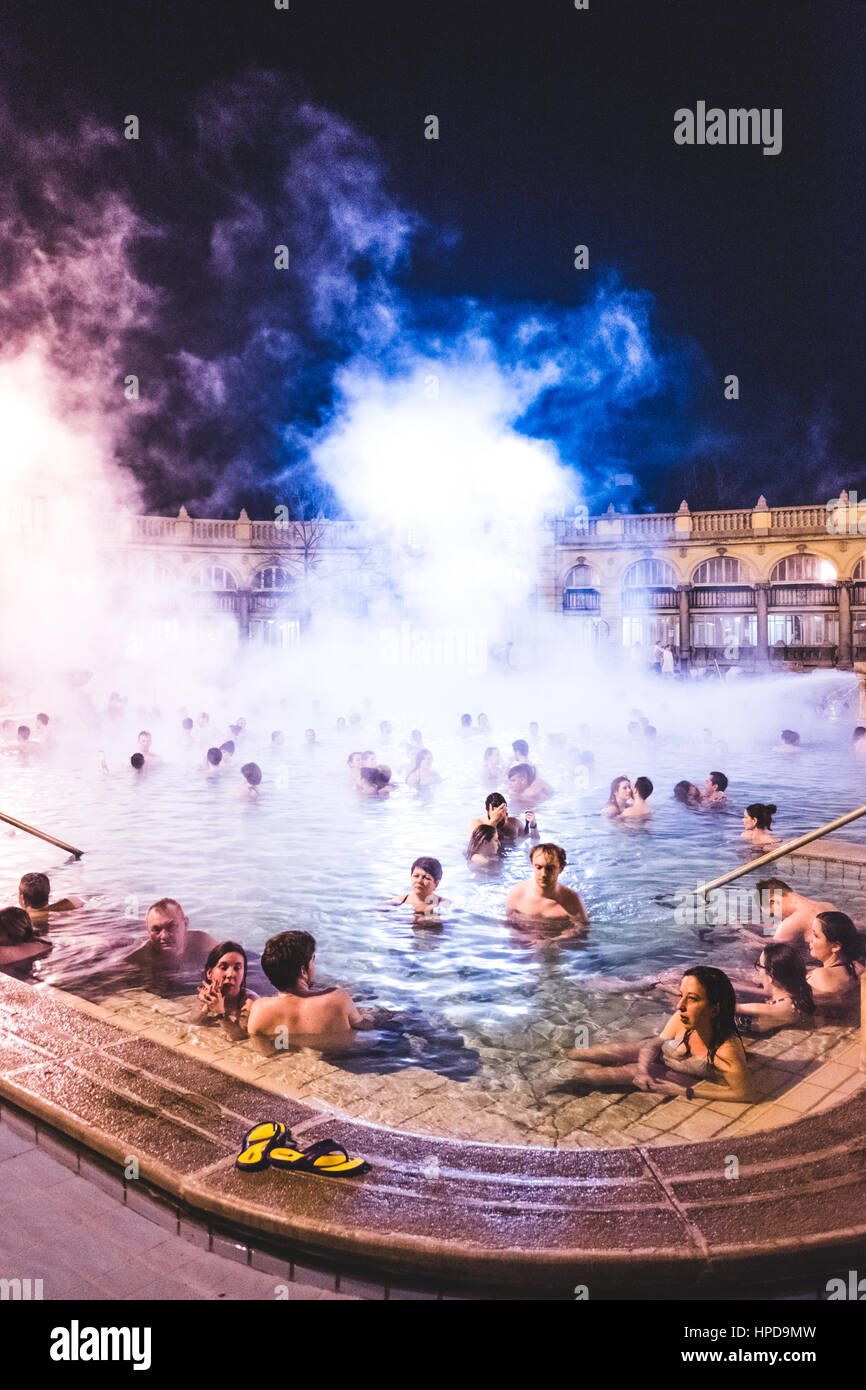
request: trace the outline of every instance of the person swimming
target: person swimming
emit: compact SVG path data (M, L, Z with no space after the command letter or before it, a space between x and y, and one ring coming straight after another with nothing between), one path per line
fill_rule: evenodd
M245 801L257 801L260 797L259 787L262 781L262 770L254 761L242 765L241 772L243 783L235 792L237 799Z
M522 881L511 889L506 900L506 913L510 919L527 918L566 921L583 928L589 927L589 919L582 901L577 892L559 883L559 877L567 862L566 851L554 843L535 844L530 855L533 877Z
M711 771L704 784L702 801L706 804L717 805L724 805L727 801L726 791L729 784L729 780L726 775L718 771Z
M260 1036L279 1040L297 1035L305 1037L349 1033L363 1025L363 1020L350 995L341 988L314 990L316 940L306 931L288 931L271 938L266 944L261 959L262 970L278 993L276 997L264 997L253 1001L247 1024L249 1037Z
M682 804L692 809L698 806L702 800L699 788L686 780L682 780L675 785L673 792L674 798Z
M29 973L34 963L48 955L53 949L52 943L39 936L27 911L21 907L8 907L0 911L0 971L21 977Z
M34 927L47 926L50 913L66 913L80 908L84 905L82 900L75 896L62 898L50 904L50 880L46 874L38 872L31 872L23 875L19 882L18 897L20 907L26 911Z
M491 792L485 800L485 817L474 819L469 828L470 838L478 826L485 824L497 828L500 854L515 844L518 839L530 836L537 838L538 833L536 818L533 811L526 810L522 823L518 818L509 816L506 798L501 793Z
M536 767L526 762L510 767L507 776L507 790L512 800L529 807L548 799L554 795L553 789L539 776Z
M613 818L620 816L623 812L632 802L632 788L630 780L627 776L621 775L614 778L611 782L609 796L607 801L601 810L601 814Z
M410 890L392 901L392 906L406 905L412 908L416 915L432 917L438 908L449 904L449 900L435 893L443 876L442 865L438 859L422 855L413 862L410 872Z
M631 785L632 791L632 801L620 813L620 819L644 819L652 815L652 809L647 803L654 789L653 784L649 778L644 776L638 776Z
M146 942L126 957L127 963L170 971L191 967L201 967L208 954L217 944L207 932L189 930L189 920L179 903L171 898L161 898L148 909L145 921L147 936Z
M482 822L471 832L465 856L470 865L489 865L494 862L498 862L501 857L501 851L498 826Z
M433 755L426 747L418 750L411 768L405 779L407 785L416 789L422 789L441 782L441 777L433 768Z
M752 803L746 809L743 814L743 831L741 837L755 847L759 849L772 849L781 842L771 832L772 817L776 814L777 808L775 804Z
M693 1097L751 1103L754 1096L746 1055L735 1023L736 1001L733 986L724 972L714 967L700 965L687 968L682 975L678 1008L659 1035L644 1042L601 1045L570 1050L566 1055L579 1064L577 1079L593 1087L633 1087L640 1090ZM670 1073L689 1076L689 1082L675 1081Z
M822 911L817 913L806 936L806 943L812 959L819 963L806 975L818 1007L824 1011L836 1012L857 1009L860 997L860 979L864 969L857 958L861 948L855 924L847 914L836 911Z

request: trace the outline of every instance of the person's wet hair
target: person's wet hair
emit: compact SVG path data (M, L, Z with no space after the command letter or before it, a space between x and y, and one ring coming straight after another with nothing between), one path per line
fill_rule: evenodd
M485 808L488 814L492 810L502 806L507 806L506 798L500 792L492 792L485 798Z
M655 739L657 735L657 729L653 726L648 724L644 729L644 736L649 739Z
M759 896L765 894L772 892L783 894L790 894L794 890L784 881L776 877L758 881L755 886L755 891Z
M49 722L49 716L44 713L38 713L36 719L37 724L43 727L47 726Z
M649 778L644 776L640 776L635 779L633 785L635 790L643 800L647 800L653 791L653 784Z
M470 860L475 854L480 852L483 847L492 842L498 833L497 827L482 822L471 833L465 857Z
M781 733L781 738L784 743L794 746L798 745L800 741L800 737L799 733L793 730L784 729Z
M426 758L432 758L432 753L427 748L421 748L416 752L413 764L407 775L410 776L419 770L422 762Z
M26 742L30 737L31 730L27 725L18 726L17 732L18 738Z
M220 749L216 747L212 747L207 750L207 762L214 766L219 766L222 761L222 753Z
M858 726L853 730L852 739L853 742L857 742L865 736L866 736L866 727L862 726Z
M235 739L242 733L244 725L237 723L229 725L230 732Z
M534 864L534 860L536 855L542 852L556 859L559 866L560 871L566 866L567 858L565 850L560 846L552 842L538 843L533 848L530 855L530 863Z
M8 907L0 911L0 942L11 945L15 945L36 939L37 934L28 914L22 907Z
M248 965L247 954L243 946L236 942L227 940L216 945L210 952L205 962L202 977L203 982L207 982L209 971L216 967L222 957L230 953L236 953L241 955L243 960L243 977L241 983L241 994L245 992Z
M851 918L843 912L829 910L816 914L816 919L821 925L824 937L830 945L838 945L840 949L840 963L844 965L850 977L857 979L857 972L855 966L860 950L860 943L856 927Z
M725 792L730 781L724 773L717 771L711 771L709 775L711 780L719 791Z
M48 876L40 872L31 872L23 875L19 883L19 891L25 908L42 909L48 905L50 894L50 882Z
M270 938L267 942L261 955L261 965L264 973L275 989L282 991L294 989L302 973L309 965L315 953L316 943L312 935L304 931L287 931Z
M241 773L249 785L254 787L259 785L262 780L262 772L260 767L252 761L242 766Z
M226 754L233 755L235 751L235 744L232 740L228 740L221 745L220 748L221 753Z
M284 737L283 732L279 730L274 730L271 735L271 743L278 745L284 743Z
M739 1031L736 1025L736 998L734 988L728 976L717 967L697 965L683 970L682 978L691 977L698 981L703 987L710 1005L718 1006L718 1012L711 1021L711 1038L707 1050L708 1065L712 1066L717 1049L731 1036L739 1036Z
M674 798L681 803L687 805L691 805L694 799L692 794L696 789L693 784L686 780L682 780L675 785L673 792Z
M782 942L769 942L763 950L764 967L769 978L787 992L800 1012L809 1015L815 1013L815 1003L812 990L807 980L805 963L799 950L791 944Z
M383 766L368 768L361 768L359 772L359 779L375 789L380 790L389 784L391 777L390 769Z
M145 765L145 759L143 753L137 752L130 756L130 760L131 766L137 771L141 771Z
M536 770L532 765L524 762L516 764L510 768L507 775L509 781L515 778L522 779L528 787L535 780Z
M525 763L529 753L529 745L525 740L519 739L512 742L512 748L515 755L519 762Z
M137 736L139 740L143 737L152 738L152 734L147 730L140 730Z
M182 721L182 728L186 731L191 731L194 727L194 720L190 717L185 717Z
M746 807L746 811L749 816L756 820L757 828L763 830L770 830L772 819L777 812L777 808L775 804L752 803Z
M609 795L607 805L617 806L617 794L620 787L624 784L630 784L630 780L626 775L621 775L614 778L611 782Z
M418 867L435 879L436 886L441 881L443 874L443 867L438 859L431 857L423 856L416 859L411 865L410 874Z
M461 727L470 727L472 723L472 719L471 714L465 713L460 718Z

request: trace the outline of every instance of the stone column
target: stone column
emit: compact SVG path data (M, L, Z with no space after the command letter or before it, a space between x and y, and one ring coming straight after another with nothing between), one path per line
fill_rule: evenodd
M768 596L770 585L766 582L755 583L757 620L756 651L756 670L766 672L769 668L768 635Z
M679 625L680 669L686 669L690 663L690 619L689 596L692 586L691 584L679 584L677 588L679 599Z
M250 635L250 590L238 590L237 597L237 618L240 638L242 642L248 642Z
M837 668L848 670L852 669L852 628L851 595L854 582L849 579L838 581L839 631L839 642L837 652Z

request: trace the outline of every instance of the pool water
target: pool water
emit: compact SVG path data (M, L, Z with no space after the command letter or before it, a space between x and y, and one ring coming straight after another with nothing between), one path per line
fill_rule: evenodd
M592 924L584 940L516 929L503 918L507 890L529 872L526 842L492 871L471 871L463 858L470 820L483 812L482 752L489 742L506 749L521 730L479 737L431 739L442 783L422 793L402 783L408 761L402 738L383 748L372 734L320 733L323 747L305 750L299 734L284 758L275 759L253 730L242 736L231 772L207 777L196 769L204 756L155 731L153 743L166 765L138 778L111 748L107 776L90 756L82 768L62 750L52 760L21 767L14 756L0 760L4 788L1 809L85 849L79 863L30 836L0 832L0 863L8 902L15 902L19 874L35 869L50 873L53 898L74 892L88 902L84 910L52 919L53 954L35 968L39 979L94 998L126 978L123 956L143 940L147 906L162 895L178 898L195 927L259 953L270 935L288 929L308 929L317 939L317 979L346 986L359 1003L410 1014L471 1047L479 1043L520 1053L569 1046L578 1023L587 1022L594 1040L656 1026L668 1012L657 996L626 997L594 988L593 976L631 978L695 962L742 966L754 959L754 938L719 929L703 936L674 912L688 890L751 857L740 837L742 808L754 799L779 805L774 830L788 840L866 801L866 762L851 755L848 721L820 728L798 754L753 754L731 728L725 750L662 728L654 745L596 734L594 786L581 786L574 775L574 754L541 738L529 755L557 792L537 810L541 838L564 846L569 861L561 879L583 896ZM415 923L406 909L386 905L409 888L409 866L418 855L433 855L445 866L440 892L452 901L439 923ZM650 776L654 816L645 824L614 823L599 815L612 776ZM349 786L347 752L372 744L401 784L386 800L361 800ZM712 766L730 777L728 809L691 812L672 800L672 787L682 776L701 784ZM259 761L265 773L259 802L241 803L231 795L247 760ZM850 889L833 898L860 923L860 905ZM866 838L856 822L845 837Z

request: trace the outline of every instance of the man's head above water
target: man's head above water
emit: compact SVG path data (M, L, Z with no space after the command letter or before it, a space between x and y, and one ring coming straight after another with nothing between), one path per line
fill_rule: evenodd
M186 946L188 919L180 905L175 899L164 898L159 900L150 907L146 915L146 927L149 943L156 956L168 959L182 957Z

